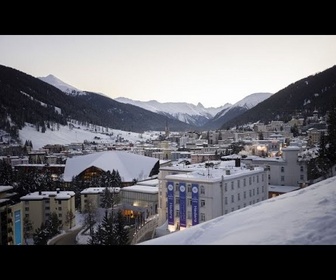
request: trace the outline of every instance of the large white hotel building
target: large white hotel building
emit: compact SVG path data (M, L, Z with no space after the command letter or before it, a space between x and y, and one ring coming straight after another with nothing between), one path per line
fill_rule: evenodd
M159 225L168 224L169 233L196 225L245 207L259 202L268 198L268 169L261 167L251 167L249 168L238 160L231 160L229 161L215 161L204 163L188 165L173 165L160 168L159 177L159 203L158 207L159 219Z

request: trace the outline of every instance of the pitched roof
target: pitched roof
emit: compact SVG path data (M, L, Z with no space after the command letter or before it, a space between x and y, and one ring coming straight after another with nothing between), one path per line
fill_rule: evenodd
M102 152L98 152L86 155L82 155L67 159L66 163L63 177L64 181L69 182L71 181L73 177L78 175L86 169L92 166L96 167L105 171L105 172L109 171L112 172L113 170L118 171L123 182L130 182L134 179L140 181L148 178L152 170L155 165L159 160L155 158L150 157L136 154L125 151L104 151Z

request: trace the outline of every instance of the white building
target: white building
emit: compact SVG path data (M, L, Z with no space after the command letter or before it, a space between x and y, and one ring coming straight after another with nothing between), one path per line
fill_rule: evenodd
M238 161L214 161L212 167L205 168L205 164L199 164L184 166L178 166L164 167L160 168L159 178L159 226L164 224L168 219L168 230L171 232L189 227L215 218L245 207L259 202L268 198L268 173L267 169L259 167L249 169Z
M242 160L244 162L254 166L261 166L266 167L270 170L269 175L269 181L270 185L302 187L308 182L307 175L307 165L305 161L298 160L298 156L301 150L301 148L297 146L289 146L282 149L282 156L280 157L265 158L255 157L248 157Z

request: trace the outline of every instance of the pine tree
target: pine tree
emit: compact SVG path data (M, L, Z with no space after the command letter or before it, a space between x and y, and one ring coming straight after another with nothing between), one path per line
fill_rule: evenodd
M42 223L40 228L37 228L34 233L33 236L34 245L47 245L47 243L49 239L49 232L45 224L43 223Z
M129 243L129 230L125 228L126 224L126 221L124 216L123 215L121 210L119 209L117 213L117 216L115 226L115 231L116 241L117 245L128 245Z
M23 234L24 240L26 245L28 245L28 242L27 241L32 235L33 224L32 223L29 219L28 217L24 217L23 220Z
M333 101L331 109L328 113L327 120L327 131L328 131L326 148L326 152L330 161L330 165L332 165L336 164L336 97Z

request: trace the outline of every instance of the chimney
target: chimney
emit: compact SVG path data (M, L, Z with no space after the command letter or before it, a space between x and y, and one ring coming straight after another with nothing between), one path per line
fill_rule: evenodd
M57 188L56 190L57 194L60 193L60 188Z

